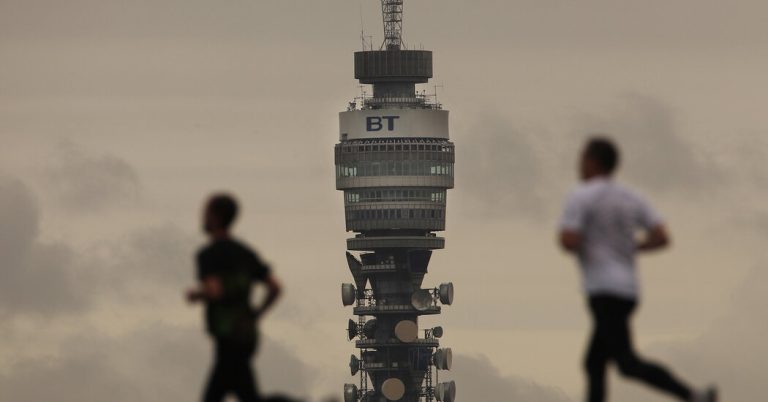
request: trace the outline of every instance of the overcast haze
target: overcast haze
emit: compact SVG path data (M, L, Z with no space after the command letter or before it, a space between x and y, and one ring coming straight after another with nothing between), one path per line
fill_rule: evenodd
M209 365L209 346L202 332L201 311L183 303L182 290L193 283L192 252L203 243L198 221L202 199L213 190L236 192L244 207L236 232L256 247L287 286L286 297L264 323L265 342L258 363L263 388L299 395L339 394L348 377L347 358L354 350L343 330L352 310L340 306L339 283L351 281L346 266L342 196L334 189L333 146L338 140L338 113L360 91L352 73L352 52L359 49L361 28L378 43L382 38L377 0L277 1L229 1L0 0L0 333L0 401L180 401L196 399ZM645 302L635 321L638 344L643 353L663 360L697 385L717 380L729 402L761 400L768 365L766 273L768 120L764 117L768 96L768 4L763 1L500 1L406 0L405 39L408 45L432 50L440 101L451 113L451 136L457 147L456 186L448 195L447 248L434 253L427 284L456 283L456 303L425 323L445 326L444 344L456 352L455 371L440 377L456 379L460 401L580 401L582 389L581 356L589 326L574 264L554 246L554 231L563 196L574 184L577 151L589 133L609 133L621 143L626 157L620 177L652 199L672 230L674 245L669 252L640 259ZM616 399L633 402L664 401L664 397L614 378Z

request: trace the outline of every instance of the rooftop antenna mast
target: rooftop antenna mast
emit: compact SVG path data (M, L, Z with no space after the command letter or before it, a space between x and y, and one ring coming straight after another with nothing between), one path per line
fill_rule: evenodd
M381 0L384 28L384 41L382 45L382 50L400 50L404 45L402 37L403 5L403 0Z
M372 50L372 46L373 37L369 35L366 35L362 6L362 2L360 5L360 22L361 32L360 36L361 42L361 50L364 51L368 50Z

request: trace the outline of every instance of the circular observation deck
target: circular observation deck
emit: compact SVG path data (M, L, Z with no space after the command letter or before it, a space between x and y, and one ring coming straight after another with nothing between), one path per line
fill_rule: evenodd
M443 139L423 139L397 138L348 141L337 144L335 148L336 179L337 189L343 190L384 187L411 187L452 188L454 183L453 172L455 156L453 143Z

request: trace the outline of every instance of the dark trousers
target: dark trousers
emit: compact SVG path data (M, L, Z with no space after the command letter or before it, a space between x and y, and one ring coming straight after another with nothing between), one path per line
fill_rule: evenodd
M593 319L594 330L585 361L585 366L588 376L588 402L604 402L606 397L605 382L607 364L611 361L615 362L621 373L625 376L639 380L659 390L674 396L684 401L690 400L691 396L690 388L677 379L666 369L660 365L645 361L638 357L633 348L629 321L630 317L636 306L636 301L610 296L593 296L588 300Z
M252 368L251 362L256 350L256 340L251 341L215 339L215 360L208 384L205 390L203 400L205 402L222 402L229 393L236 395L240 402L257 402L261 400Z

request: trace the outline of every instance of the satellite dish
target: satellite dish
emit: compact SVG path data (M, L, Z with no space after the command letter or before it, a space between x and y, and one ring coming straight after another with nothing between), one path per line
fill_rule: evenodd
M443 364L444 370L451 370L452 368L452 349L450 348L447 348L443 349Z
M440 326L436 327L435 327L430 331L432 332L432 336L436 338L440 338L444 335L444 331L442 327Z
M449 382L439 383L435 388L435 395L437 400L441 402L454 402L455 400L456 388L454 380Z
M435 366L439 368L442 357L441 358L442 353L442 349L436 349L432 356L432 362Z
M366 322L363 327L362 332L365 336L366 338L370 339L374 338L376 329L377 321L376 319L371 319Z
M439 297L442 304L447 305L452 305L454 298L454 286L452 282L447 282L449 283L444 283L440 285L439 290Z
M445 395L446 394L445 385L447 383L440 383L436 385L435 390L435 396L437 400L441 402L444 401Z
M359 332L358 329L358 325L351 319L349 319L348 324L348 330L347 328L348 334L348 339L351 340L356 336L357 336Z
M414 308L419 311L426 311L432 306L433 302L433 296L427 289L421 289L413 292L411 299L411 303Z
M354 285L349 283L344 283L346 284L342 284L342 301L344 306L348 306L354 304L356 297L356 290Z
M345 384L344 389L344 401L347 402L357 402L358 400L358 389L356 385L354 384Z
M437 349L433 356L433 362L438 370L450 370L452 367L452 352L451 348L445 348L443 349Z
M456 397L456 386L454 381L451 381L446 383L445 387L444 402L454 402Z
M360 361L355 355L351 355L349 366L350 366L350 371L353 376L359 371L360 367Z
M392 401L396 401L401 400L405 393L405 385L401 379L395 378L389 378L383 382L381 389L382 393L388 400Z
M404 343L412 343L418 339L418 328L417 324L413 321L409 320L402 320L396 324L394 332L397 339Z

